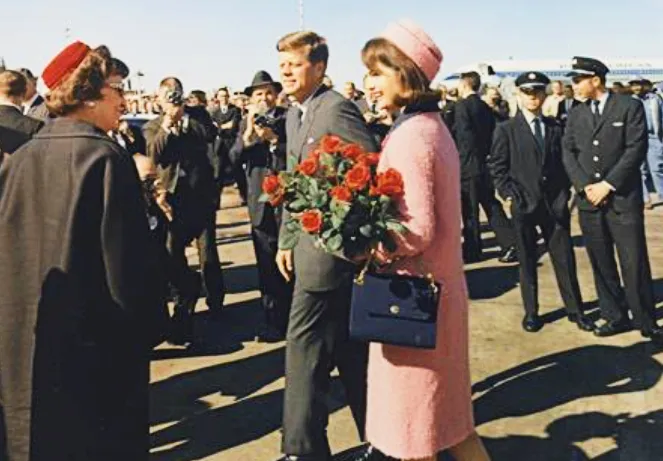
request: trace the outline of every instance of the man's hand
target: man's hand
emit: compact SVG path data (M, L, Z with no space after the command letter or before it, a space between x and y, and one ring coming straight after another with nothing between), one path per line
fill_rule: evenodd
M221 124L219 128L223 130L228 130L233 129L234 125L234 121L231 120L231 121Z
M276 263L279 271L285 279L286 281L290 282L292 277L293 271L293 257L292 250L284 250L278 249L276 257Z
M597 207L602 205L605 201L612 191L611 186L606 182L604 181L602 182L588 185L584 190L587 200L593 205Z
M274 144L278 142L278 137L271 128L267 127L262 127L258 125L255 125L255 132L260 139L264 141L271 143L269 144Z

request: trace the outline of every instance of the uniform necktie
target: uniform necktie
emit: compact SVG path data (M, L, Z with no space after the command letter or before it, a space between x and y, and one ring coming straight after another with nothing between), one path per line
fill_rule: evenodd
M593 114L594 126L597 126L599 122L601 117L600 108L600 101L596 100L594 100L593 102L592 100L593 110Z
M534 128L534 136L536 141L542 152L544 152L545 147L543 134L541 125L541 121L538 117L533 120Z

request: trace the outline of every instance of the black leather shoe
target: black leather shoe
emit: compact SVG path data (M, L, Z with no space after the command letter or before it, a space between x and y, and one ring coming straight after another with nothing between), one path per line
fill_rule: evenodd
M540 331L544 327L544 323L538 315L526 315L522 322L522 326L525 331L532 333Z
M291 455L285 455L285 456L281 458L280 457L278 461L331 461L331 459L327 457L324 458L318 457L311 455L312 456L306 455L299 456Z
M663 345L663 328L659 327L654 327L653 329L645 331L642 331L642 335L643 337L651 339L651 341L659 345Z
M515 248L516 247L509 247L498 259L499 262L504 263L513 263L518 261L517 252Z
M588 318L583 315L569 314L568 318L570 322L575 323L580 330L588 332L595 331L596 327L595 323Z
M617 322L609 321L603 325L595 328L594 334L599 337L608 337L630 331L633 328L629 320L623 320Z
M358 453L354 453L343 459L340 461L398 461L394 458L388 457L372 446L368 446L362 450Z

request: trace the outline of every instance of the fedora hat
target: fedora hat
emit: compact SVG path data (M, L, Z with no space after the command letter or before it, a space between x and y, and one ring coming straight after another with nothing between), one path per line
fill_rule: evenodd
M251 85L245 88L244 93L249 97L256 88L265 86L270 85L275 88L277 93L280 93L282 89L282 85L278 82L274 81L268 72L264 71L258 71L255 75L252 81Z

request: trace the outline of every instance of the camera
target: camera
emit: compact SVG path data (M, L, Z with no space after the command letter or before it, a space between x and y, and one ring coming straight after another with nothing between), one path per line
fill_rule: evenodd
M174 105L179 106L183 105L185 101L183 92L182 92L178 90L170 90L166 95L166 101Z
M266 114L256 114L254 121L255 124L263 128L269 128L274 130L278 123L280 119L273 117Z

